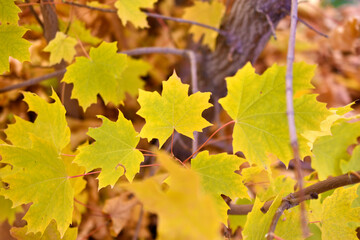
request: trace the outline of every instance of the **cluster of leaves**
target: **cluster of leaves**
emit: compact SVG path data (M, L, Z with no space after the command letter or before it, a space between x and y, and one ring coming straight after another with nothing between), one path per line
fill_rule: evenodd
M55 91L48 100L29 92L22 93L30 111L37 114L35 121L31 122L15 116L15 123L9 125L5 131L7 143L0 144L1 163L0 178L3 186L0 191L1 220L6 218L12 223L16 213L22 211L21 205L29 204L24 219L28 224L24 227L11 229L12 236L19 239L76 239L82 212L74 206L81 199L86 200L86 181L84 176L98 173L98 190L110 186L114 189L124 189L133 193L147 211L158 214L157 230L158 239L222 239L220 228L221 223L228 225L228 206L222 196L227 196L239 204L252 203L254 209L246 216L231 216L230 221L231 228L241 227L244 239L263 239L268 231L272 219L284 196L294 191L295 181L280 174L273 164L280 161L287 166L292 157L287 126L285 87L285 67L273 65L261 75L257 74L249 62L233 76L226 79L228 95L218 101L234 125L232 133L232 153L243 152L245 159L230 153L212 153L195 149L198 154L183 161L168 153L157 149L142 150L137 148L140 139L158 139L160 149L176 132L193 139L195 132L200 132L213 125L202 117L203 111L213 106L209 102L211 93L197 92L189 95L189 85L183 83L175 73L166 81L162 81L162 93L141 90L145 84L139 77L146 75L150 68L150 64L118 52L116 42L104 42L90 49L88 57L76 57L75 62L70 64L62 81L73 84L72 96L84 110L97 101L98 93L105 103L123 104L126 92L135 96L140 107L137 114L146 120L138 134L132 124L119 110L117 121L112 121L104 116L98 116L102 121L102 126L89 129L88 134L94 141L79 146L75 152L71 150L70 141L71 133L66 117L66 110ZM346 116L352 109L348 106L328 110L324 103L317 102L316 95L311 92L315 66L301 62L294 64L294 110L301 157L310 156L315 173L306 178L310 183L359 170L360 148L357 144L360 128L359 115ZM360 223L359 184L346 188L340 188L331 193L323 193L319 199L308 202L307 208L311 214L309 226L313 234L312 239L356 239L356 229ZM1 9L0 42L6 51L1 52L0 73L9 70L9 55L21 61L29 60L29 42L22 38L26 29L17 25L19 8L12 1L0 0ZM184 18L206 23L218 27L225 7L219 1L198 2L186 11ZM59 32L43 51L50 51L50 64L62 61L72 62L76 52L74 48L77 42L74 37ZM137 27L147 27L146 16L139 8L151 8L155 1L131 1L119 0L114 4L124 24L129 21ZM284 239L302 239L299 207L285 213L285 217L277 226L275 234ZM139 180L134 180L148 152L156 156L156 160L162 171L154 176ZM193 27L194 39L205 34L203 42L213 49L215 45L215 34ZM260 182L260 178L265 178L269 185L264 189L251 189L248 184ZM195 15L200 11L212 12L217 17L210 22ZM260 210L264 202L274 200L266 215Z

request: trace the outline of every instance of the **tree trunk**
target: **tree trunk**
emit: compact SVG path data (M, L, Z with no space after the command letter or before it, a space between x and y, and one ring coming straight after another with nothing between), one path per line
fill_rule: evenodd
M214 53L207 49L202 49L198 59L199 67L199 83L201 91L211 91L215 99L222 97L226 94L226 90L225 77L234 75L238 69L242 67L248 62L254 63L260 54L273 33L271 29L276 27L280 20L286 16L290 12L291 0L234 0L233 4L229 13L224 18L221 29L227 32L227 37L219 35Z

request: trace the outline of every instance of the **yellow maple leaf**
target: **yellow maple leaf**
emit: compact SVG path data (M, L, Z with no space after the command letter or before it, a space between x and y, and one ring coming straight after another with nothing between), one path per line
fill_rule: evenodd
M142 28L148 27L148 24L146 20L146 14L139 9L142 8L151 8L153 5L157 0L120 0L116 1L115 6L118 10L117 11L118 16L122 21L125 26L128 21L132 23L135 27Z
M195 2L194 6L186 9L184 14L183 19L190 20L205 24L216 28L220 27L221 20L223 15L225 11L225 6L220 2L215 0L210 3L198 1ZM192 25L190 29L190 33L192 33L194 37L195 41L199 41L204 34L203 43L208 45L212 51L215 49L215 45L218 32L210 29L194 25Z
M77 42L74 38L70 37L65 34L61 32L57 32L57 33L54 39L49 42L49 43L44 49L45 52L50 52L50 59L49 61L51 65L55 64L60 63L63 58L66 62L71 62L73 58L76 53L75 46Z

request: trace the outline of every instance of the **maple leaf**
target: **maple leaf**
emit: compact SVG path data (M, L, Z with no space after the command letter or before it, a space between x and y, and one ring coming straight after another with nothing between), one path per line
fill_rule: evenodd
M138 205L138 200L130 193L124 193L119 196L106 200L103 210L103 212L107 213L110 217L112 221L112 225L111 228L115 235L117 236L120 232L125 226L131 218L132 214L131 214L135 206Z
M145 13L141 11L141 8L152 8L154 3L158 1L156 0L118 0L115 2L115 6L117 9L117 13L123 24L125 26L128 21L132 22L135 27L142 28L148 27L148 22L147 24L146 17L147 17Z
M119 88L125 90L122 92L118 94L123 94L124 97L124 92L127 92L133 96L137 96L140 88L141 89L144 87L145 83L140 77L141 76L145 76L151 68L151 65L145 61L144 61L140 59L136 59L129 57L128 58L128 64L127 68L123 71L122 78L123 80L119 83L120 87Z
M140 139L131 122L124 117L120 111L119 112L118 120L113 122L104 117L100 116L103 122L102 126L98 128L90 128L88 134L88 135L96 140L96 142L87 146L78 148L80 152L76 157L74 161L80 165L85 166L88 171L98 168L103 168L98 178L99 180L99 189L109 185L114 186L119 177L125 174L126 178L131 182L140 168L140 164L144 159L144 158L140 151L135 149Z
M85 23L75 19L71 21L71 24L69 29L67 29L69 25L69 23L65 22L60 19L59 20L59 28L61 32L66 32L68 30L67 35L80 40L82 42L88 43L92 45L96 45L100 43L102 40L92 35L89 29L86 28Z
M290 210L284 211L283 215L281 216L281 220L279 220L275 230L275 235L282 239L301 240L305 239L304 238L302 232L300 217L300 209L298 205Z
M349 123L344 120L337 121L332 127L331 130L332 135L319 137L314 143L313 148L313 152L312 167L318 172L318 176L320 180L324 180L329 176L335 176L340 175L343 173L340 168L340 164L342 161L346 161L350 159L350 156L346 149L352 144L357 144L357 137L360 136L360 122Z
M354 149L350 158L348 161L344 160L343 159L340 163L340 167L343 173L346 173L354 171L359 171L360 169L360 145L357 145Z
M12 227L10 230L11 236L17 239L24 240L55 240L59 239L64 240L76 240L78 228L76 227L72 228L68 228L63 237L59 237L61 236L57 230L57 226L55 221L51 221L51 222L46 229L43 234L39 233L33 234L35 233L27 233L28 231L27 226L22 227L20 228L16 227Z
M360 224L360 207L352 208L351 205L353 201L357 196L357 188L359 187L359 183L353 186L346 189L342 187L335 190L333 194L325 199L323 202L323 206L322 217L321 221L322 239L340 239L355 240L359 238L357 238L356 229ZM355 223L354 226L349 223Z
M76 39L69 37L63 33L61 32L57 32L55 38L51 40L47 46L44 49L45 52L50 52L50 59L49 61L50 65L53 65L61 62L62 58L63 59L68 62L71 62L76 53L75 46L77 43Z
M8 199L6 199L2 196L0 194L0 222L5 222L3 221L8 220L8 222L11 226L15 220L16 217L15 214L23 211L21 207L12 208L12 201Z
M22 11L21 10L20 8L16 6L15 2L10 0L0 0L0 21L3 25L6 23L17 23L19 19L19 18L18 14Z
M234 155L229 155L225 153L210 156L207 150L198 154L195 158L191 160L191 169L199 174L202 186L206 192L212 195L217 204L218 211L220 214L223 223L227 224L227 211L229 207L220 195L223 194L233 199L236 198L248 198L247 189L242 181L242 177L238 174L234 172L239 169L240 165L247 161Z
M0 27L0 44L1 48L0 61L0 74L2 74L6 71L10 71L9 64L9 58L10 56L19 60L19 61L23 61L30 60L30 56L29 49L31 43L24 39L22 37L27 30L26 28L10 24L10 25L6 24L2 24ZM4 0L7 1L9 0Z
M61 237L63 236L71 223L73 208L74 191L72 187L71 181L68 177L65 164L60 157L56 146L51 142L30 135L32 143L31 148L27 148L9 145L0 145L0 153L2 157L2 162L13 165L11 172L1 180L9 184L9 188L5 189L1 194L12 201L14 207L24 204L32 203L24 218L28 224L28 232L39 232L43 233L52 220L56 220Z
M279 194L274 201L267 212L264 214L261 210L265 202L261 202L258 198L256 198L251 212L248 214L246 223L245 224L243 232L244 239L249 240L253 240L264 239L269 230L270 225L272 221L274 215L276 211L280 205L282 200L282 195Z
M202 129L212 125L201 116L201 115L204 110L212 106L213 105L208 102L210 98L210 92L202 93L198 92L188 96L189 85L181 83L175 72L167 81L163 81L163 86L162 97L156 92L147 92L139 89L139 96L138 101L141 107L137 114L144 118L146 122L140 133L141 137L150 139L157 138L159 141L159 147L161 147L172 134L174 130L184 135L193 139L193 131L202 131Z
M223 15L225 11L225 6L220 2L216 0L209 2L194 1L194 6L185 9L185 13L182 19L190 20L205 24L216 28L220 27L221 20ZM195 41L199 41L204 34L203 43L209 46L211 50L215 49L216 40L218 32L200 26L192 25L190 28L190 33L192 33L195 39ZM205 14L198 14L200 13L207 13Z
M97 94L101 95L105 103L113 102L115 104L119 104L123 99L123 95L119 94L119 91L125 91L120 88L120 81L122 81L122 74L127 66L127 56L124 54L117 54L117 42L110 43L104 42L97 48L90 48L90 59L83 57L77 57L75 63L69 66L62 81L74 84L72 92L72 97L78 99L80 105L85 109L97 100Z
M8 138L14 146L31 147L31 141L30 134L35 135L40 138L51 141L55 145L59 152L70 142L70 130L67 124L65 115L66 111L60 100L54 91L51 96L55 103L50 103L38 96L29 92L23 92L24 100L29 106L29 111L37 112L37 117L34 123L32 123L15 116L16 123L9 125L5 132Z
M286 111L285 84L285 67L281 67L274 65L270 68L262 75L256 75L253 68L249 62L232 77L227 78L228 95L224 98L220 99L219 102L230 116L235 122L233 133L233 146L234 152L243 151L247 159L251 162L268 169L270 162L268 154L272 153L283 162L287 165L289 161L293 156L290 144ZM311 154L307 139L300 134L310 130L320 130L320 124L324 119L332 113L326 109L325 104L317 102L315 94L302 94L312 86L310 82L313 75L315 67L304 63L296 63L294 66L294 102L295 120L298 136L301 158Z
M123 185L125 188L134 193L143 204L145 209L151 212L157 213L159 217L158 226L158 240L169 239L205 239L209 240L216 239L221 239L219 233L219 224L221 220L216 210L212 197L204 193L202 190L198 174L191 170L182 168L178 165L164 153L158 152L158 160L161 164L169 173L170 178L168 180L169 189L163 193L160 183L152 177L140 182L134 182L131 184Z

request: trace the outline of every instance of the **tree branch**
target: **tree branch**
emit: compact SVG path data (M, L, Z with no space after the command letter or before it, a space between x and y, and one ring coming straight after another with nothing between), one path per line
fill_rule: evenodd
M302 191L298 191L290 194L285 197L283 201L288 201L290 204L290 208L296 206L302 201L312 199L316 199L319 194L341 187L358 183L360 182L360 178L357 176L360 174L360 170L359 172L350 173L335 177L332 177L326 180L321 181L303 189ZM228 215L246 215L252 211L253 205L251 204L242 205L230 204L230 208L228 211ZM266 201L261 210L265 213L267 212L271 205L273 201ZM302 194L304 197L303 199L299 199Z
M297 136L295 122L295 114L293 101L293 67L295 47L297 19L298 4L297 0L292 0L291 9L291 17L290 34L288 44L287 62L286 73L286 100L288 124L290 140L290 144L292 148L294 158L295 166L295 174L300 193L302 193L303 185L303 175L301 167L301 161ZM302 230L304 238L309 235L309 231L307 227L306 213L305 206L303 202L304 196L300 194L300 215ZM269 229L267 240L272 240L276 225L281 215L285 208L290 207L284 203L284 206L279 208L276 212Z
M16 89L29 86L34 85L42 81L47 80L51 78L58 77L62 76L66 71L66 69L63 69L59 70L49 74L34 78L21 83L8 86L1 89L0 88L0 93L2 93Z
M193 21L174 17L164 16L160 14L152 13L147 12L143 11L148 17L164 19L165 20L169 20L181 23L186 23L199 26L205 28L215 31L222 35L226 37L227 33L224 31L209 25ZM98 11L109 13L117 13L117 9L112 9L100 8L91 6L63 0L63 3L66 4L71 5L82 8L85 8Z

